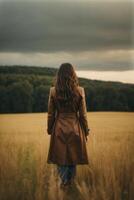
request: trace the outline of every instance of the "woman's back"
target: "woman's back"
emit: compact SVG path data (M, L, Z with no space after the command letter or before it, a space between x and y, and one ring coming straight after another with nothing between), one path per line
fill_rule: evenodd
M56 98L56 92L55 87L51 87L50 90L49 96L48 109L48 133L50 133L51 135L51 130L54 129L54 122L58 113L76 113L79 118L79 120L81 127L82 128L84 133L83 133L86 137L89 133L89 130L87 116L87 112L85 96L85 92L83 87L79 86L78 85L78 90L80 95L77 101L78 102L76 106L74 108L73 101L71 104L67 105L59 103L57 99Z
M79 110L79 106L81 105L79 105L82 98L83 93L82 89L83 91L83 87L78 86L77 89L78 87L78 96L76 98L75 103L76 101L75 105L70 99L70 105L67 101L67 104L64 100L60 99L57 99L56 96L56 91L55 87L51 87L50 89L52 93L53 98L55 103L56 109L58 112L66 112L64 113L73 112L77 112Z

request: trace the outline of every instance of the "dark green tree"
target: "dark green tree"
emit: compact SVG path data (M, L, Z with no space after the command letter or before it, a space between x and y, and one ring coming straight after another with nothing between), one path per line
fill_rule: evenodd
M31 84L26 80L19 82L12 83L14 84L8 86L7 91L8 89L8 95L10 107L10 112L17 113L28 112L32 112L32 103L33 101L32 96L33 88Z
M47 111L48 96L49 90L49 86L41 85L37 86L34 90L33 96L34 100L33 105L33 112L42 112Z
M0 113L6 113L10 112L9 104L9 100L7 92L7 88L4 86L0 86Z

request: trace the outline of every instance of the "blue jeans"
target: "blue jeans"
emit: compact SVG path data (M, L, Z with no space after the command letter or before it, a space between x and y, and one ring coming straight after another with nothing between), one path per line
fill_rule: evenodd
M76 165L57 165L57 170L60 177L62 181L62 182L66 183L71 180L71 179L75 177L76 173Z

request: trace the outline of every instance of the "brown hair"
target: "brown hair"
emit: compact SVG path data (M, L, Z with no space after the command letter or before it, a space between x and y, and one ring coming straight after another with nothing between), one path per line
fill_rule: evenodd
M78 89L79 83L78 78L75 72L73 65L72 65L69 63L63 63L59 68L56 75L55 82L56 95L56 99L59 100L59 104L62 105L73 105L73 107L77 105L80 94Z

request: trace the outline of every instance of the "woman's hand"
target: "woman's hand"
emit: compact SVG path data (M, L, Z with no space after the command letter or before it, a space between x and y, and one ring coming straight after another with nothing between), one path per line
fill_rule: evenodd
M88 141L89 131L90 133L90 128L88 128L88 134L84 137L86 137L86 143Z

